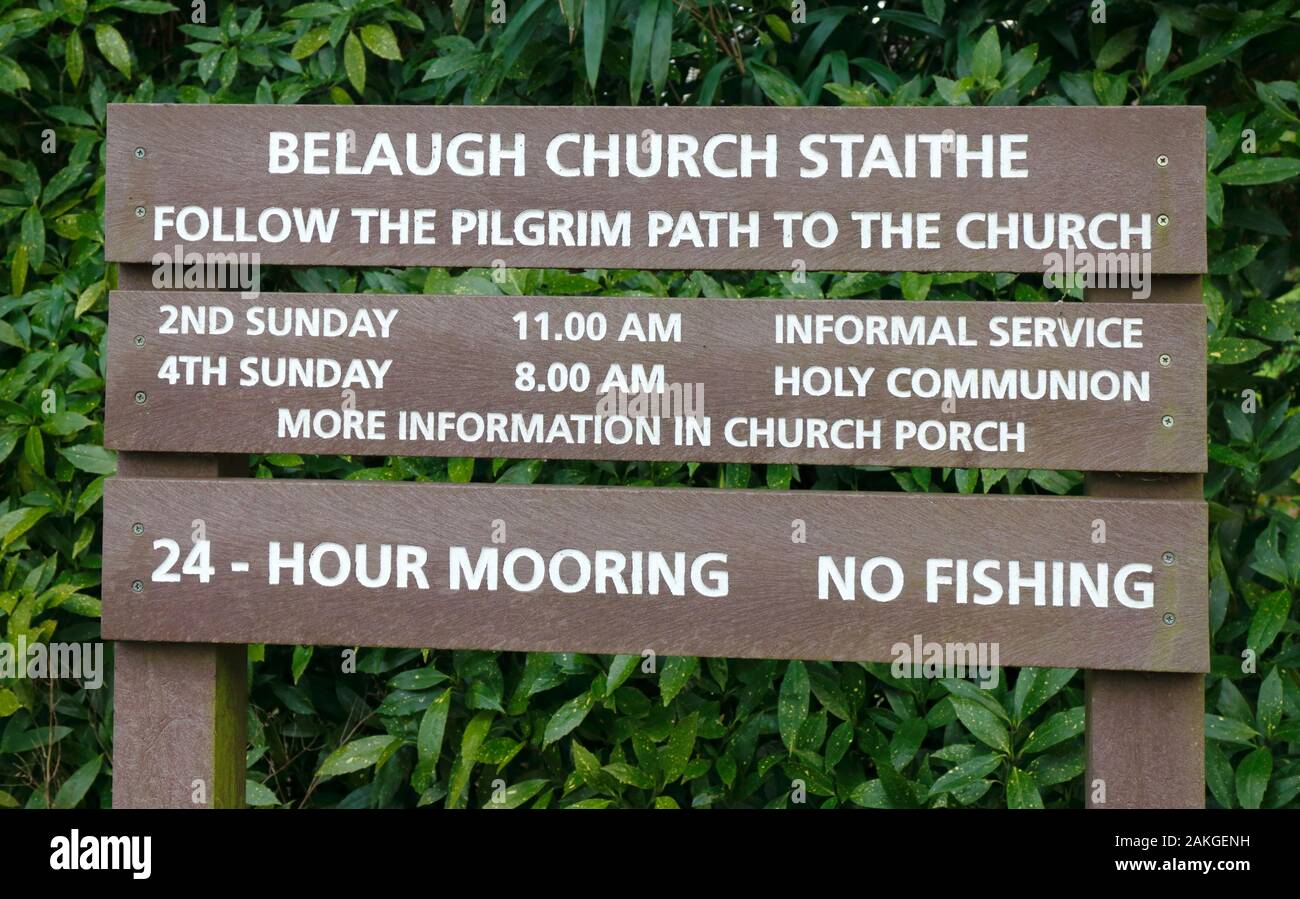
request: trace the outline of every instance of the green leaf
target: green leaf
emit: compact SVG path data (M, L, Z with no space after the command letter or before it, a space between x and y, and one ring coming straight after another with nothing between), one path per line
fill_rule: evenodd
M106 292L106 281L101 279L94 282L80 293L73 317L79 318L86 312L91 311Z
M304 33L295 43L290 52L292 59L301 60L313 54L329 41L330 31L327 26L318 26Z
M594 91L598 79L600 64L606 37L606 0L587 0L583 11L584 55L587 76L589 84Z
M1281 721L1284 707L1283 685L1279 672L1279 668L1275 666L1260 686L1256 708L1256 719L1262 733L1270 737L1276 730Z
M1281 458L1289 454L1300 446L1300 412L1289 416L1283 424L1265 446L1261 454L1261 461L1270 461Z
M1040 752L1084 732L1086 723L1085 708L1080 706L1051 715L1043 724L1031 731L1020 750L1022 755Z
M750 61L749 69L760 89L770 100L780 106L792 107L803 105L804 99L797 85L782 73L758 62Z
M116 456L114 452L101 447L87 444L60 448L59 452L70 463L79 470L97 474L112 474L116 472Z
M324 779L357 771L376 764L394 746L400 742L400 738L392 735L380 735L360 738L352 741L340 747L328 756L317 771L317 778Z
M444 690L429 706L422 716L417 736L417 753L421 765L431 770L440 757L452 696L451 690Z
M1208 739L1223 742L1251 745L1259 734L1253 727L1246 723L1222 716L1205 714L1205 734Z
M1252 360L1269 351L1269 345L1261 341L1249 339L1225 337L1211 340L1207 348L1207 357L1211 365L1236 365Z
M1234 774L1231 764L1216 742L1207 741L1205 745L1206 755L1206 780L1212 794L1223 808L1232 808L1236 805L1235 796Z
M456 457L447 459L449 480L454 483L469 483L472 479L475 463L475 459L471 457Z
M1067 685L1077 672L1076 669L1022 668L1016 682L1013 703L1017 722L1024 721Z
M292 680L295 684L299 681L302 675L305 671L314 653L314 647L308 646L296 645L293 650L291 667L290 671Z
M1237 767L1235 781L1237 798L1243 809L1257 809L1261 806L1265 792L1272 774L1273 762L1270 750L1266 747L1260 747L1245 756Z
M512 809L517 808L529 801L544 789L550 783L544 779L531 779L507 786L500 800L494 799L483 806L484 809Z
M903 768L914 758L930 728L924 718L918 717L913 717L901 723L895 732L890 742L890 759L896 770Z
M674 0L661 0L657 14L650 52L650 77L656 102L663 92L665 88L670 67L673 23L675 8Z
M1013 767L1009 773L1006 785L1007 804L1010 809L1040 809L1044 807L1041 796L1032 776L1026 772Z
M1172 30L1170 18L1162 13L1153 27L1148 40L1145 57L1145 69L1149 77L1153 76L1163 68L1170 52L1172 37Z
M358 94L364 94L366 79L366 66L362 44L354 32L349 32L344 41L343 53L346 72L349 80Z
M788 663L780 688L778 703L778 725L782 741L788 749L793 750L798 733L808 716L810 699L810 684L805 665L802 661L795 660Z
M612 695L633 674L640 659L638 655L624 654L615 656L611 662L607 674L605 690L606 695Z
M660 676L660 692L663 705L668 706L698 669L699 661L697 657L686 657L674 656L665 658Z
M69 34L65 42L65 68L74 87L79 83L84 69L84 60L85 56L84 45L78 31L74 28Z
M1002 60L1001 51L996 26L990 26L981 37L975 47L971 62L971 76L981 82L991 82L998 74L1001 68Z
M1264 158L1244 160L1236 163L1218 173L1219 180L1224 184L1234 186L1253 186L1274 183L1292 178L1300 173L1300 158L1264 157Z
M1036 785L1040 788L1066 782L1082 774L1085 768L1084 751L1082 745L1073 745L1036 755L1028 766L1027 773L1034 778Z
M478 760L478 754L489 731L495 715L490 711L480 711L468 722L462 735L460 753L457 757L451 774L446 807L457 808L461 807L473 768Z
M1279 17L1273 17L1261 10L1251 10L1237 17L1232 26L1207 48L1203 48L1191 56L1190 61L1165 75L1155 87L1155 91L1190 77L1219 64L1256 37L1282 26L1285 21Z
M998 768L1002 760L1000 756L991 754L973 757L955 767L937 779L929 790L929 796L935 796L970 785L984 777Z
M1288 590L1283 589L1263 596L1258 600L1251 618L1247 639L1247 645L1259 657L1272 643L1288 619L1291 606L1291 597Z
M0 55L0 91L11 94L15 93L19 90L29 90L31 86L29 77L24 70L17 62L5 55Z
M36 508L28 507L23 507L0 516L0 551L6 548L28 531L52 510L47 507Z
M994 714L983 705L960 697L952 697L951 701L958 718L971 734L990 747L1006 754L1011 752L1010 734Z
M401 60L402 56L396 37L390 26L385 23L363 25L361 29L361 38L366 48L379 57L389 60Z
M46 236L43 217L38 207L34 205L26 211L23 217L20 230L22 246L26 251L29 264L33 270L40 268L44 261Z
M102 756L97 755L81 766L60 785L53 802L53 807L57 809L68 809L75 808L82 800L98 775L102 766Z
M616 795L617 790L609 775L602 769L598 758L575 739L570 742L572 763L575 771L586 785L599 792L609 795Z
M568 701L554 713L546 724L543 740L543 746L550 745L570 733L582 723L595 704L595 694L588 690Z
M22 707L21 703L11 689L5 688L0 688L0 718L11 716L15 712Z
M669 738L668 743L660 753L659 762L664 784L669 784L678 780L684 773L694 748L698 729L698 713L693 712L676 724Z
M1098 53L1096 61L1096 68L1103 71L1107 71L1122 61L1135 47L1138 31L1137 27L1129 27L1122 30L1109 38Z
M272 807L277 806L281 803L273 791L260 782L250 779L246 779L245 790L245 800L247 805L257 808Z
M900 277L900 289L904 300L917 301L925 301L933 282L933 275L913 272L904 272Z
M124 76L130 79L131 73L131 62L129 48L121 33L112 25L104 23L95 25L95 34L96 44L100 52L108 62Z
M644 84L658 12L661 0L641 0L633 33L632 48L629 70L629 83L631 104L636 105L641 95Z

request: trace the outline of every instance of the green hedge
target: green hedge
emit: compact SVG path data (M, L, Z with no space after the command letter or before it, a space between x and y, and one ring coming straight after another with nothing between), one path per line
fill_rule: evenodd
M1297 55L1300 3L892 2L857 7L781 2L742 5L692 0L581 0L432 4L370 0L246 5L156 0L0 0L0 285L0 598L0 623L9 638L84 640L98 636L100 491L115 461L101 446L106 292L114 280L102 257L104 115L108 101L305 103L998 105L1197 104L1206 105L1210 271L1203 289L1209 330L1212 675L1206 679L1208 804L1227 806L1296 806L1300 782L1300 642L1293 600L1300 583L1300 534L1294 497L1300 453L1297 250ZM285 647L252 647L249 776L252 804L306 806L520 805L583 806L1080 806L1083 802L1082 679L1076 671L1019 669L987 693L966 682L895 680L887 666L663 657L649 673L638 657ZM251 459L256 476L1011 493L1078 493L1082 478L1075 472L321 457L280 455ZM513 271L503 285L478 269L270 271L265 289L599 295L1057 299L1033 279L998 275L820 274L596 271ZM0 682L0 806L108 805L111 780L111 691L62 680Z

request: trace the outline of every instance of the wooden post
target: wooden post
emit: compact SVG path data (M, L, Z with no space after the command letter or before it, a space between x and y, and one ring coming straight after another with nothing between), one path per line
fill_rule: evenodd
M1204 676L1199 674L1175 674L1110 671L1087 671L1085 685L1087 728L1086 741L1087 763L1085 786L1088 808L1203 808L1205 792L1204 717ZM1088 494L1109 497L1187 499L1203 499L1203 475L1091 473L1086 478ZM1203 303L1201 276L1153 276L1151 302ZM1086 292L1088 301L1102 302L1133 299L1128 291L1099 289ZM1203 601L1208 603L1208 585L1202 584Z
M113 806L120 808L226 808L244 805L247 704L247 646L241 645L118 642L114 650L114 697ZM247 464L244 456L193 455L123 452L118 455L118 478L246 476ZM149 265L119 265L118 284L123 289L150 287ZM149 539L148 522L141 522L146 528L140 539Z

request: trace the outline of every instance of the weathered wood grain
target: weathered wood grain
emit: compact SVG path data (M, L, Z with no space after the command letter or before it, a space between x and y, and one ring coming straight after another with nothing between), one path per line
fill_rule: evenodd
M114 644L113 799L114 808L233 808L244 806L247 707L247 648L242 645L181 644L120 641ZM238 477L248 475L247 457L223 455L119 452L117 479ZM117 281L124 289L149 284L149 271L142 265L121 265Z
M1178 671L1206 671L1203 537L1207 514L1202 503L1057 498L561 487L524 487L362 482L112 481L106 485L104 634L112 639L406 646L515 650L889 661L897 642L997 643L1002 664ZM598 593L594 578L576 592L562 592L548 577L531 593L505 586L450 590L449 546L465 546L472 564L482 549L532 548L545 559L568 548L594 559L597 550L685 552L687 565L706 552L725 553L725 563L707 563L703 573L726 569L726 595L714 596L688 582L682 595L617 595L612 580ZM1125 608L1112 592L1108 607L1034 606L1028 592L1022 604L982 604L956 604L952 588L940 587L934 603L927 601L925 562L931 557L1012 562L1050 561L1107 562L1111 576L1128 563L1152 565L1153 603L1149 608ZM270 583L269 541L280 541L283 556L300 540L305 561L321 542L368 546L370 575L377 576L380 544L424 547L428 588L397 588L395 562L385 586L365 587L352 576L336 587L320 586L308 573L299 587L285 568L279 585ZM895 557L904 579L896 599L844 599L830 583L828 599L819 599L818 559ZM214 571L206 584L194 573L170 583L155 579L166 554L153 541L172 538L187 557L197 521L206 532ZM578 581L579 563L568 558L558 571L565 584ZM1106 543L1093 543L1099 521L1106 523ZM883 592L890 584L882 568L873 583ZM526 581L532 570L524 561L517 574Z
M1088 671L1086 675L1087 726L1085 795L1088 808L1203 808L1205 803L1205 678L1199 674ZM1091 473L1085 481L1088 492L1097 497L1184 500L1203 504L1203 477L1199 474L1113 473ZM1198 276L1160 276L1153 285L1155 299L1176 308L1202 310L1202 279ZM1193 608L1208 608L1208 582L1202 579L1187 597ZM1084 298L1110 308L1124 297L1110 291L1090 290ZM1203 541L1195 549L1198 559L1206 557L1207 547ZM1203 370L1196 386L1203 394L1205 387ZM1207 629L1202 638L1208 647L1210 637Z
M280 452L990 467L1199 472L1205 468L1204 323L1201 309L1180 305L1118 304L1099 309L1082 304L830 301L266 294L250 300L219 293L116 292L111 297L106 444L119 449L161 451ZM1104 400L961 398L946 402L927 375L914 384L909 373L890 386L890 371L1028 372L1031 386L1042 372L1108 372L1150 379L1150 398ZM296 434L280 420L328 410L327 428L339 428L343 392L335 386L266 386L261 359L273 377L288 358L358 365L366 380L353 388L357 415L383 415L383 434L323 431ZM831 334L820 343L776 343L785 316L853 323L900 321L931 335L939 324L977 346L841 343ZM1005 335L1012 319L1032 318L1054 328L1073 329L1106 318L1110 340L1123 333L1118 320L1139 322L1138 347L998 347L992 323ZM391 318L386 337L272 336L265 331L269 310L281 318L301 310L382 331L379 320ZM612 375L633 381L637 366L650 375L661 365L662 391L629 384L643 405L619 408L598 390ZM179 304L210 322L216 308L227 310L233 324L226 335L178 333ZM458 427L413 436L402 415L429 422L447 414ZM654 316L661 327L678 326L678 339L642 341L636 335L654 335ZM582 391L559 390L582 364L590 380ZM708 423L708 446L680 420L690 415ZM498 440L482 423L492 413L509 423ZM645 436L630 421L640 415L655 420L656 432ZM591 339L578 322L597 322L604 339ZM178 363L168 376L160 374L167 359L194 360L194 368ZM520 363L533 367L523 390L516 374ZM777 369L798 383L776 386ZM813 431L839 422L834 438ZM222 381L203 372L221 362ZM980 443L969 431L989 421ZM525 315L526 339L520 339L519 315Z
M281 106L114 104L108 118L106 253L110 260L145 262L181 242L172 236L154 240L153 224L157 206L244 207L253 219L266 208L338 207L345 224L329 243L299 241L232 243L205 238L185 242L187 250L259 252L263 263L544 267L599 267L815 270L1043 271L1044 249L963 246L955 240L957 220L967 212L1148 214L1152 223L1151 271L1186 273L1205 271L1203 107L1019 108L645 108ZM441 135L501 133L512 148L515 133L526 135L526 171L518 177L508 163L498 177L408 173L335 174L333 151L327 156L331 174L269 173L268 135L273 131L353 133L355 153L344 159L361 165L377 132L393 134L398 154L405 156L405 134ZM773 178L760 166L750 177L620 176L562 177L548 170L544 151L553 137L563 133L694 136L703 146L712 135L735 133L777 137L778 165ZM956 177L952 154L942 158L948 174L930 178L927 155L918 157L917 177L860 176L860 163L877 133L901 146L904 133L981 135L1026 134L1025 178ZM451 242L449 215L456 208L500 210L508 223L522 210L629 211L632 229L627 246L500 246ZM649 211L682 212L760 212L763 221L759 245L648 246L646 220ZM938 249L861 247L853 212L939 213ZM349 213L353 208L436 209L433 245L361 243ZM829 212L840 224L840 238L825 248L782 245L774 211ZM828 156L828 175L801 178L800 140L809 133L862 136L846 179L837 156ZM721 163L734 161L724 148Z

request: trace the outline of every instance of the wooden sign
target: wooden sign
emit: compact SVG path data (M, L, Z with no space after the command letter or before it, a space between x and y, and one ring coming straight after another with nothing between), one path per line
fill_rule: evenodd
M1203 310L1187 305L816 301L275 294L244 300L231 293L118 292L113 293L106 442L118 449L193 452L269 452L768 462L1201 472L1205 466Z
M1114 256L1112 265L1159 273L1204 272L1204 109L1190 107L1022 108L584 108L127 105L110 107L105 211L107 259L146 263L180 245L195 251L258 253L263 263L474 266L967 271L1041 271L1065 255Z
M888 661L900 642L997 644L1000 664L1172 671L1208 671L1203 502L935 495L555 487L518 487L370 482L113 479L106 484L103 635L118 640L401 646L607 653Z

